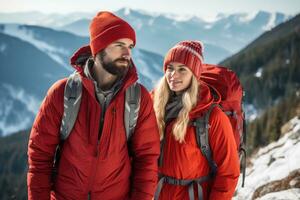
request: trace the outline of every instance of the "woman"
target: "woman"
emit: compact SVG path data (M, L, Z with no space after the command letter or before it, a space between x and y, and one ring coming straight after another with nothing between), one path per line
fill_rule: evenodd
M201 82L200 77L203 65L203 55L202 51L203 47L200 41L182 41L169 50L164 61L164 76L154 92L154 108L156 115L160 133L161 143L161 153L159 173L160 178L155 199L166 200L202 199L221 200L231 199L235 190L239 175L239 164L238 155L234 137L232 132L232 128L228 118L218 106L211 107L220 101L219 97L214 97L210 89L205 83ZM192 122L204 116L211 109L209 120L208 138L213 158L213 162L216 166L215 171L211 169L210 165L202 153L197 144L195 127Z

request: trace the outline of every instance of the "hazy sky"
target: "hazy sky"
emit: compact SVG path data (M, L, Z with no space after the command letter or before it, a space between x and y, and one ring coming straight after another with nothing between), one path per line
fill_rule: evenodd
M260 10L270 11L272 12L276 11L288 14L295 14L300 13L300 0L205 0L207 1L201 0L80 0L25 0L0 0L1 7L0 8L0 12L31 11L39 11L47 13L57 12L62 13L67 13L75 11L96 12L99 10L107 10L114 11L123 7L127 7L137 9L153 12L158 12L180 14L187 15L185 14L190 14L204 17L213 16L220 12L225 13L248 12L254 12Z

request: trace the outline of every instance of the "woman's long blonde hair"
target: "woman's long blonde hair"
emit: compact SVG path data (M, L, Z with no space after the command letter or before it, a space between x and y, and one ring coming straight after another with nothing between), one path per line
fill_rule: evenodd
M182 103L183 107L179 113L175 123L173 127L173 134L176 140L180 142L180 143L184 142L185 134L186 136L186 131L189 121L189 112L196 106L198 98L199 88L199 84L195 76L193 74L190 86L184 92L182 96ZM165 125L165 108L168 101L171 95L171 89L170 91L165 75L160 81L154 93L154 110L156 114L157 121L159 129L160 139L162 140L164 135Z

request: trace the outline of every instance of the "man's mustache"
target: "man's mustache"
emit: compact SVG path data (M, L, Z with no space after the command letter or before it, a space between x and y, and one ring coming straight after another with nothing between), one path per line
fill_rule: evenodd
M132 66L132 61L130 59L122 58L117 58L119 59L115 59L114 63L118 62L119 61L127 62L128 67L131 68Z
M130 60L125 58L119 58L117 59L113 62L123 61L124 62L128 62L126 63L130 64Z

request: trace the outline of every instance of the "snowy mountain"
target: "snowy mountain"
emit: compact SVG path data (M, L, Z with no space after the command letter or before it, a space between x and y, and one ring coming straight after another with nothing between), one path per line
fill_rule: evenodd
M1 33L0 34L0 44L1 48L0 57L1 60L0 75L0 135L2 135L22 130L31 126L34 117L38 109L40 103L47 90L54 81L65 76L69 73L66 69L48 55L29 43L14 37Z
M180 16L156 13L150 13L143 11L124 8L116 12L119 16L127 20L135 29L137 33L137 47L144 49L163 55L166 53L169 48L179 41L189 39L202 40L206 47L204 52L206 62L211 63L217 63L241 49L254 39L264 32L287 20L291 17L281 13L270 13L262 11L255 13L248 14L244 13L237 13L229 15L219 14L214 21L207 21L195 16L191 16L184 18ZM28 13L28 16L24 13L2 14L0 12L0 22L11 23L25 23L51 27L61 30L65 30L81 36L88 36L88 29L90 20L96 13L75 13L63 15L57 14L47 15L35 12L36 13Z
M176 43L181 40L188 39L201 39L197 36L201 33L199 31L195 33L191 34L187 30L194 30L196 26L201 26L200 20L199 18L191 20L188 25L179 25L184 22L178 22L173 19L160 15L156 16L147 15L141 12L135 11L128 9L123 9L116 12L119 16L127 20L135 29L137 33L137 45L139 48L146 49L150 51L165 55L168 49ZM205 41L205 59L207 62L214 63L230 55L230 53L227 49L211 43ZM88 36L88 34L90 19L81 19L65 26L58 28L60 29L84 36Z
M28 128L30 127L41 102L50 86L57 80L70 74L74 69L69 65L69 58L77 48L88 43L88 38L79 36L63 31L58 31L43 27L12 24L2 24L0 27L0 57L1 61L0 74L0 136ZM162 65L163 59L160 55L140 49L134 49L133 54L133 59L138 69L140 80L148 89L152 88L155 83L162 75Z
M149 45L146 38L149 37L155 40L161 37L166 40L165 42L168 46L160 48L156 46L156 52L165 53L167 48L172 44L180 40L189 39L193 39L202 40L207 46L212 45L216 47L223 48L231 53L239 50L258 36L265 31L270 29L290 18L290 17L280 13L270 13L262 11L253 14L239 13L228 15L224 15L220 14L215 21L208 22L195 16L182 20L177 20L167 15L148 15L144 12L126 9L121 9L116 13L130 22L137 29L139 37L143 37L141 42ZM215 53L212 50L207 56ZM153 51L152 48L148 49Z
M224 15L220 14L215 21L209 22L194 16L184 19L177 20L179 17L161 14L149 14L145 12L129 9L128 8L117 11L117 14L128 21L134 27L137 32L138 37L138 41L137 45L142 48L164 55L170 47L180 40L191 39L202 40L206 46L205 53L206 61L210 63L217 63L226 57L242 48L262 33L272 28L288 19L290 17L280 13L259 12L252 14L239 13L230 15ZM87 28L90 21L91 20L86 19L76 21L61 28L79 35L88 35L88 30Z
M246 170L246 179L244 189L240 185L233 200L250 200L254 199L265 200L293 200L300 199L300 126L300 118L299 116L292 119L282 127L283 136L277 141L272 143L265 147L260 149L256 154L252 156L248 165L249 166Z
M52 59L70 71L73 69L69 67L69 60L68 62L69 57L73 52L80 44L86 44L89 42L88 38L80 37L75 35L68 32L54 30L37 26L22 25L14 24L2 24L0 30L0 32L18 38L31 44L37 48L41 51L45 53Z
M39 11L34 11L30 12L22 12L4 13L0 13L0 23L15 23L20 24L35 25L49 27L57 27L62 26L68 24L85 17L86 18L91 18L95 15L92 13L79 12L75 12L68 14L57 14L59 13L46 14Z

